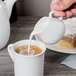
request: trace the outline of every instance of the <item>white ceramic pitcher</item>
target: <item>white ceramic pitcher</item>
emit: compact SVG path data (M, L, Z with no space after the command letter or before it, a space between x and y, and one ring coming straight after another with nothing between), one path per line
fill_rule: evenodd
M11 13L13 5L16 1L17 0L6 0L4 1L0 0L0 49L2 49L7 43L9 39L10 33L10 27L9 20Z
M52 11L49 13L49 17L43 17L37 22L35 27L38 27L39 26L38 32L39 31L41 32L36 33L35 38L36 36L36 39L41 41L45 43L51 44L55 44L57 42L64 36L65 30L65 26L63 22L63 18L61 17L57 18L53 17L53 15L55 12L56 11Z

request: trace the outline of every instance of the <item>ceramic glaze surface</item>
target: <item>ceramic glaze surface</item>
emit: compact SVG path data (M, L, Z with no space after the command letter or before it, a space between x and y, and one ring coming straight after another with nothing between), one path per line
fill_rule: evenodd
M7 43L9 39L10 35L10 25L9 20L11 13L12 8L14 3L15 3L16 0L5 0L5 2L4 2L0 0L0 49L2 49ZM11 1L11 2L10 3L10 1Z
M39 30L35 29L38 31L38 33L36 33L36 39L37 39L45 43L51 44L55 44L57 42L64 36L65 30L65 26L61 17L60 18L56 18L52 17L53 12L50 12L49 17L45 17L41 18L37 23L36 26L40 26L40 29ZM39 32L39 31L40 31L41 32Z

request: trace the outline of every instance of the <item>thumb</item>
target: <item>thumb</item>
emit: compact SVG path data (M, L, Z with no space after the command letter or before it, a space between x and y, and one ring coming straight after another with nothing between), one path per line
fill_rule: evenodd
M70 7L75 1L76 0L52 0L51 4L50 5L51 10L64 10Z

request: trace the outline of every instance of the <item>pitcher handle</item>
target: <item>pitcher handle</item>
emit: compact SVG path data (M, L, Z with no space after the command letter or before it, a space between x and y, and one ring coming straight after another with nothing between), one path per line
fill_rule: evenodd
M49 14L49 18L52 18L54 13L57 11L50 11Z
M55 17L56 18L53 14L57 12L55 11L50 11L49 16L49 18L51 18ZM57 18L60 20L63 20L63 17L61 16Z
M14 61L13 52L13 44L9 44L11 45L8 45L8 52L12 60Z

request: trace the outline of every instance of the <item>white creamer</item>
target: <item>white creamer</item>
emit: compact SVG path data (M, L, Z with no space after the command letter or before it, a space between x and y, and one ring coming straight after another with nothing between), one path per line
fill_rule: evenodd
M34 29L34 32L37 32L37 33L35 33L35 35L37 40L43 41L44 43L48 43L48 44L54 44L59 41L64 36L64 33L65 33L65 24L63 23L62 17L56 18L52 16L55 13L55 11L52 11L49 13L49 17L42 17L37 23ZM36 27L38 27L39 26L39 28L38 29ZM36 30L38 30L36 31ZM35 30L36 29L36 30ZM38 32L37 31L38 31Z

